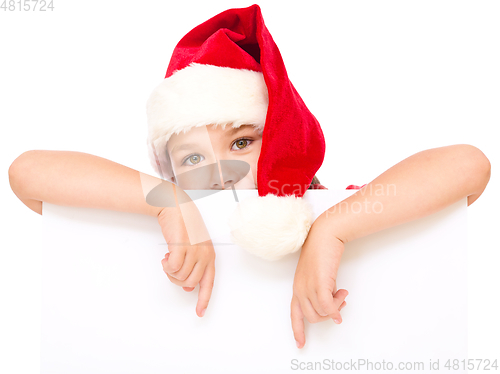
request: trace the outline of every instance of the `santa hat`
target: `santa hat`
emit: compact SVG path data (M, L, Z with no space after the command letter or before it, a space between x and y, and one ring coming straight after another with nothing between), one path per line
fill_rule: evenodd
M257 256L270 260L275 260L301 249L313 221L312 206L302 198L323 161L325 152L324 136L319 123L306 106L289 79L279 50L264 23L260 7L255 4L246 8L228 9L196 27L184 36L175 48L164 79L153 91L147 103L149 152L152 166L159 175L171 174L171 170L162 170L163 165L169 166L166 157L166 143L172 134L185 132L194 127L217 124L228 124L233 127L249 124L262 131L262 145L257 167L258 196L241 201L228 221L233 242Z

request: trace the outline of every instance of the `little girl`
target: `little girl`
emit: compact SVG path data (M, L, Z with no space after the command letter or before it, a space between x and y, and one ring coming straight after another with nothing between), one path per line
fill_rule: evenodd
M340 203L348 208L366 202L384 207L376 213L352 209L328 209L313 222L302 197L308 189L323 188L315 174L323 162L325 146L321 128L289 81L279 52L263 21L259 6L253 5L247 8L227 10L196 27L183 38L175 48L165 79L153 92L148 102L148 146L153 167L161 178L152 177L100 157L77 152L57 151L27 151L18 157L9 169L11 187L20 200L35 212L42 214L42 201L54 204L116 210L156 216L170 250L162 261L163 269L171 281L189 291L200 285L196 313L202 318L210 300L215 274L215 253L211 240L202 234L195 240L190 233L207 232L185 189L208 190L257 188L260 197L241 201L239 214L231 225L233 239L244 248L264 258L273 259L301 249L293 286L291 305L291 319L294 336L299 348L305 345L304 316L311 324L332 318L337 324L342 322L340 311L346 304L347 290L336 288L336 277L345 243L381 230L434 213L466 197L470 206L482 193L490 178L490 163L484 154L474 146L463 144L430 149L408 157L362 187L354 194Z

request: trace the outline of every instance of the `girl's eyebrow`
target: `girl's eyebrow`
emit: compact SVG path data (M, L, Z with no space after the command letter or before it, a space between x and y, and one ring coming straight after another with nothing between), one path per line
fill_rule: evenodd
M182 143L184 144L174 146L174 147L171 152L172 154L178 151L185 149L190 149L188 148L199 146L198 144L190 143Z
M230 130L225 132L224 135L226 137L231 137L235 135L237 133L248 128L249 128L250 125L241 125L241 126L237 128L233 128Z

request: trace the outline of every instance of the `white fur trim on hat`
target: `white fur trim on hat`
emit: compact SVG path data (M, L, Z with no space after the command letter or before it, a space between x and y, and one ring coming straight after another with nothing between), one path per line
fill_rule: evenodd
M194 127L209 125L223 125L230 124L235 128L245 125L253 125L262 133L265 124L268 105L268 92L262 73L244 69L237 69L192 63L188 66L175 72L169 77L164 79L152 92L147 102L148 134L147 142L149 149L150 161L154 169L158 172L158 167L152 144L154 144L158 160L163 163L166 149L166 143L172 134L176 133L185 132Z
M268 104L268 93L262 73L244 69L237 69L194 63L166 78L154 89L147 102L147 111L149 131L149 139L153 140L173 133L177 133L195 127L213 124L223 124L232 123L234 128L246 124L251 124L263 129L265 123Z
M303 245L313 221L313 213L311 205L305 200L294 195L280 196L269 194L262 197L252 197L239 202L238 206L229 218L228 223L231 230L231 238L233 243L253 254L267 260L277 260L288 254L298 251Z

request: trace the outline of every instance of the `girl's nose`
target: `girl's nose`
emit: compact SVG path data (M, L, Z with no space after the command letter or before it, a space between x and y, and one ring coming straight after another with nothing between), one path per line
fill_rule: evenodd
M223 182L224 189L228 189L237 183L247 175L250 170L250 166L247 162L240 160L218 160L218 164L220 165L220 175Z
M217 160L217 163L211 165L212 169L211 177L209 183L210 189L221 189L219 190L231 188L237 181L234 180L234 172L227 164L223 161Z

